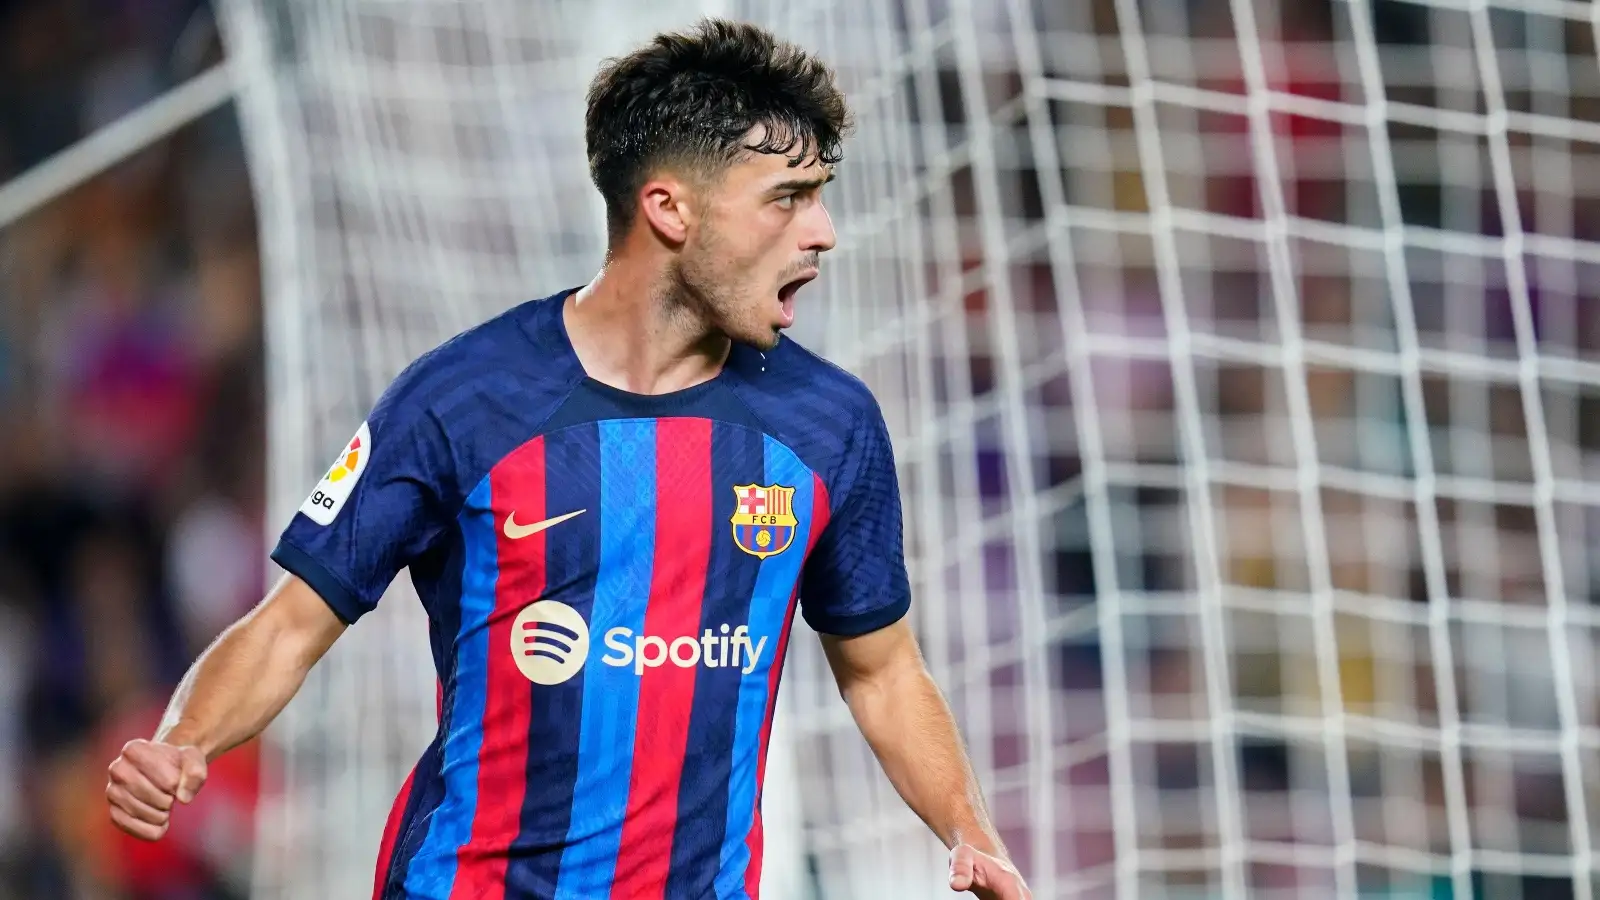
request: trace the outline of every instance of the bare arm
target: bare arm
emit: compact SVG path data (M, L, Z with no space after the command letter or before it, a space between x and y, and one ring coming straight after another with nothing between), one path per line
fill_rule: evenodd
M347 627L305 582L292 576L284 578L259 606L230 627L198 658L181 682L153 739L130 741L110 766L106 792L114 823L132 835L153 841L165 834L174 802L189 803L205 781L207 762L258 735L296 694L310 669L327 651Z
M227 629L194 663L176 690L154 739L161 743L196 746L210 759L258 735L272 721L299 689L310 669L327 651L347 627L303 580L287 575L259 606Z
M903 621L863 636L846 638L823 636L824 648L841 691L859 727L897 791L948 848L964 843L1002 860L1007 854L984 806L980 790L949 707L928 672L908 622Z

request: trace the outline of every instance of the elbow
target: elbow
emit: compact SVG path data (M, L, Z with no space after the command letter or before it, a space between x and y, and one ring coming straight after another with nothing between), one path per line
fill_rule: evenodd
M208 653L218 653L239 659L254 660L265 669L264 674L293 672L302 674L311 667L326 649L316 630L307 627L271 604L264 604L231 625L220 635Z
M850 678L840 680L839 687L841 696L851 708L870 707L905 701L914 695L926 690L937 690L930 675L918 657L894 661L869 672L856 673Z
M270 648L274 658L298 671L308 671L328 650L348 626L338 617L330 606L305 583L297 579L287 579L281 587L234 627L250 633L250 642Z

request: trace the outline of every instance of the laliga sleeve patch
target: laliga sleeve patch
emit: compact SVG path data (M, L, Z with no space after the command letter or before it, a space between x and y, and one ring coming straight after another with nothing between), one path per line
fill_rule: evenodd
M331 524L353 492L356 483L366 468L372 450L370 433L367 423L363 422L354 438L350 441L299 510L313 521L324 526Z

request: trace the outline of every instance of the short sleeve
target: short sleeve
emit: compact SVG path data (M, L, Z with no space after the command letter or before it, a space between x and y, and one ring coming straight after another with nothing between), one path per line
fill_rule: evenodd
M352 623L374 608L396 574L427 550L444 530L453 475L447 442L434 416L416 407L415 394L405 389L405 374L384 396L313 489L282 534L271 559L309 584L346 623Z
M821 633L850 636L876 631L901 619L910 607L910 588L904 560L902 511L892 449L884 420L875 403L857 426L832 489L830 519L806 563L801 589L802 615L811 627Z

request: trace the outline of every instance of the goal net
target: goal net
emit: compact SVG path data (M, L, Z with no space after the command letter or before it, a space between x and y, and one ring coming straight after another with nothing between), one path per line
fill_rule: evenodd
M950 696L1004 837L1040 897L1594 897L1600 776L1596 650L1600 492L1585 481L1600 463L1600 7L1563 0L1219 0L1201 4L1147 0L226 0L221 4L260 209L268 298L273 526L281 526L395 372L441 339L515 303L588 280L601 261L603 214L583 174L582 92L599 59L709 12L760 21L833 61L861 122L829 201L840 235L796 335L865 378L881 399L899 454L918 631L933 672ZM343 639L270 734L283 759L279 799L263 815L256 894L267 899L364 895L388 803L434 728L435 689L419 610L397 595ZM933 897L943 890L943 850L895 797L850 721L812 639L798 634L789 666L766 803L770 846L768 898Z

